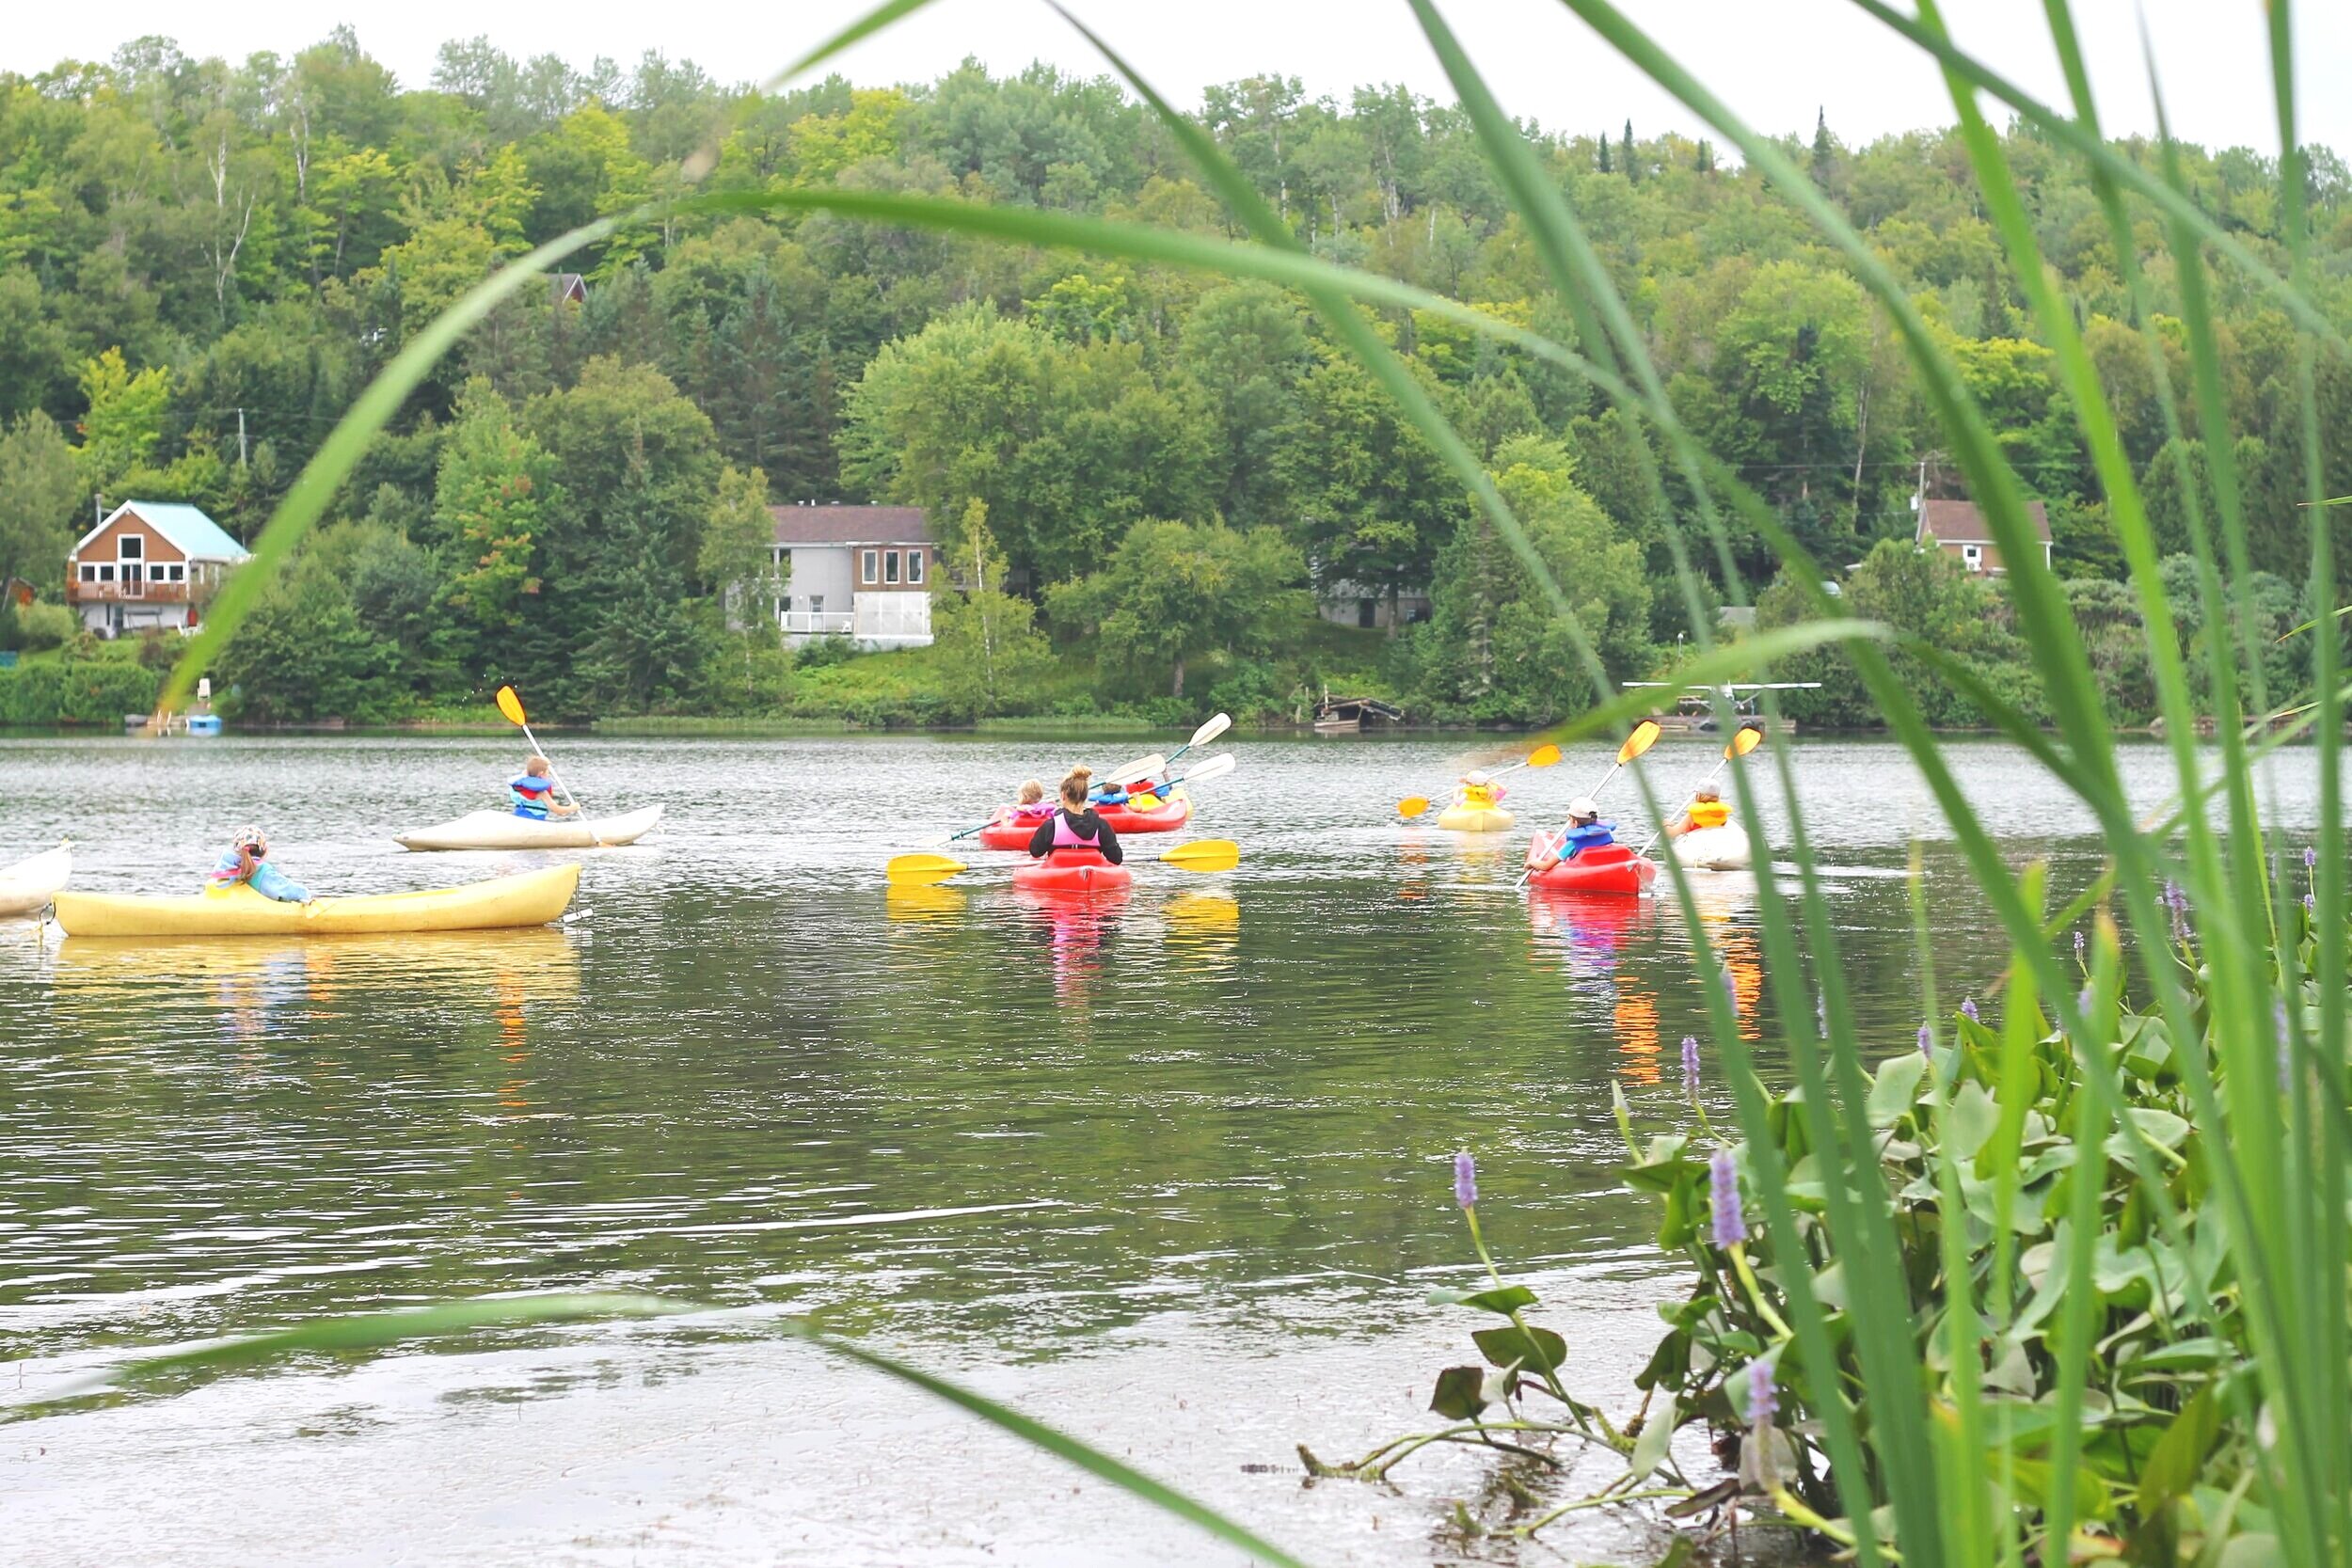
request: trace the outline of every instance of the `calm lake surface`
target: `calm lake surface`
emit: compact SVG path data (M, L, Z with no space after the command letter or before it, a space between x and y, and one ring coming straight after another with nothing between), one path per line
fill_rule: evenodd
M948 1409L767 1332L781 1315L808 1312L1077 1432L1325 1563L1412 1564L1504 1555L1446 1532L1453 1497L1477 1498L1485 1465L1442 1456L1398 1472L1403 1493L1302 1481L1294 1444L1337 1460L1419 1426L1434 1370L1466 1355L1465 1322L1422 1299L1475 1268L1450 1195L1450 1152L1476 1149L1488 1236L1568 1337L1579 1392L1621 1410L1677 1274L1651 1245L1652 1207L1617 1187L1613 1081L1650 1131L1680 1125L1679 1038L1703 1030L1697 963L1671 907L1514 893L1519 848L1395 823L1392 802L1506 754L1456 737L1387 742L1243 740L1237 774L1201 787L1193 835L1238 838L1243 868L1203 879L1148 862L1169 838L1131 838L1136 891L1099 912L1025 902L990 852L946 888L885 895L884 860L980 817L1021 779L1178 743L1147 736L1097 746L1062 738L560 739L558 766L591 805L668 807L655 839L587 856L578 920L561 929L433 938L42 945L27 923L0 923L0 1402L47 1398L131 1348L281 1326L310 1313L563 1288L644 1290L712 1305L693 1320L494 1334L360 1361L296 1363L0 1428L0 1537L11 1564L1230 1563L1240 1557ZM262 822L284 868L322 895L438 886L527 867L536 856L405 854L388 834L495 803L524 751L501 737L0 741L0 863L72 835L84 889L192 892L233 826ZM1922 1007L1903 863L1922 835L1938 985L1947 1007L1998 971L2001 945L1910 765L1887 742L1804 739L1796 768L1862 1015L1888 1052L1909 1044ZM2015 863L2051 856L2069 893L2097 863L2088 816L2011 747L1963 741L1950 757ZM1756 1019L1754 881L1709 878L1708 929ZM1550 818L1607 764L1598 745L1518 782L1522 821ZM1720 754L1712 742L1667 739L1643 765L1661 792L1679 793ZM1549 1539L1577 1560L1640 1553L1639 1524L1600 1519ZM2266 778L2281 823L2307 827L2314 795L2310 756L2290 754ZM2166 798L2167 756L2151 746L2125 755L2147 808Z

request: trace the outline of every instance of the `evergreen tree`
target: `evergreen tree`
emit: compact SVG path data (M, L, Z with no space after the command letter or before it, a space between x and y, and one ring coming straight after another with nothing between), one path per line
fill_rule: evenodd
M1621 150L1621 165L1629 181L1637 181L1639 177L1639 166L1636 156L1631 124L1629 117L1624 125Z

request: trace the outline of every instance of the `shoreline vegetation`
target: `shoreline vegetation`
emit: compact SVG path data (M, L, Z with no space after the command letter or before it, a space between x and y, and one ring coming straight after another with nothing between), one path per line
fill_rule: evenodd
M272 80L331 84L385 129L343 152L474 146L372 236L367 159L344 201L249 250L215 227L210 272L145 320L237 322L187 362L197 377L237 332L364 325L395 357L339 367L369 388L271 515L267 548L200 633L258 718L294 717L289 671L327 712L358 715L393 670L421 702L487 657L558 715L663 710L723 689L755 708L869 659L781 660L725 626L726 593L754 579L769 474L805 496L822 473L932 513L962 592L943 598L943 707L1058 712L1278 709L1297 685L1311 561L1394 608L1425 581L1429 623L1383 641L1382 670L1429 713L1569 720L1562 738L1619 734L1650 699L1618 686L1645 669L1707 683L1819 672L1785 712L1883 721L1923 776L2010 958L1998 1002L1937 1002L1930 888L1912 877L1921 1003L1915 1041L1864 1030L1780 716L1731 795L1756 858L1752 981L1729 972L1683 864L1661 871L1708 1009L1683 1073L1721 1074L1729 1114L1620 1110L1630 1166L1694 1283L1637 1384L1652 1402L1621 1427L1562 1385L1562 1340L1493 1263L1477 1225L1477 1128L1430 1127L1414 1153L1446 1162L1486 1282L1441 1300L1495 1319L1431 1402L1453 1434L1495 1453L1515 1509L1620 1508L1675 1489L1673 1563L1745 1516L1864 1568L2126 1562L2155 1568L2341 1568L2352 1539L2352 928L2344 784L2343 499L2352 491L2352 176L2298 135L2291 7L2265 7L2280 156L2101 135L2070 7L2045 9L2072 102L2038 102L1949 43L1937 8L1861 7L1942 65L1957 128L1860 148L1757 134L1609 0L1564 4L1722 141L1562 136L1511 121L1430 0L1410 6L1459 103L1378 90L1312 106L1278 80L1218 88L1188 118L1107 49L1118 82L961 70L929 89L728 96L660 58L584 87L556 61L539 121L515 61L459 45L434 93L398 93L345 32ZM2097 819L2109 862L2081 888L2011 863L1948 769L1934 727L1967 716L2027 748ZM282 172L282 123L246 144L202 68L150 40L92 78L12 86L7 114L185 117ZM79 382L108 483L202 461L159 355L83 359ZM553 1297L338 1320L151 1358L149 1373L532 1319L663 1307ZM1027 1417L841 1339L820 1338L1273 1563L1299 1560L1220 1513ZM790 400L704 410L687 390L789 317L787 297L825 312ZM2291 843L2261 816L2252 734L2292 708L2319 736L2315 841ZM1899 498L1963 488L2009 574L1991 580L1908 542ZM1627 1468L1595 1497L1543 1498L1516 1465L1547 1453L1497 1432L1613 1449ZM2143 821L2118 761L2119 731L2158 716L2171 752L2175 810ZM578 319L488 266L538 239L595 284ZM1705 1428L1722 1473L1650 1487L1680 1426ZM87 347L87 283L60 265L57 307L16 311ZM24 413L0 467L65 443ZM1723 644L1715 612L1756 588L1755 627ZM891 0L806 64L923 7ZM1653 824L1672 810L1629 772Z

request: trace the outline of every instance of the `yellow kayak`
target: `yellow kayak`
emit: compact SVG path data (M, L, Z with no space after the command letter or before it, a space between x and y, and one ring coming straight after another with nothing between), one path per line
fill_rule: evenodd
M390 895L319 899L308 905L272 900L243 885L178 898L60 892L55 899L56 923L72 937L152 937L351 934L468 930L542 926L561 918L575 895L581 867L576 863L452 888Z
M1494 832L1505 831L1513 827L1516 819L1512 813L1499 807L1476 807L1465 805L1454 805L1442 812L1438 819L1438 825L1444 830L1467 832Z

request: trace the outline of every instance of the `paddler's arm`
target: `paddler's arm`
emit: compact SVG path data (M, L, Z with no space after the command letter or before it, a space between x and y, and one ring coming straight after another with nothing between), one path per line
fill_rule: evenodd
M1027 846L1027 852L1034 858L1045 858L1053 847L1055 834L1056 817L1049 815L1041 824L1032 835Z
M1113 829L1100 818L1099 814L1089 814L1095 816L1098 832L1098 844L1106 862L1113 864L1123 863L1123 850Z

